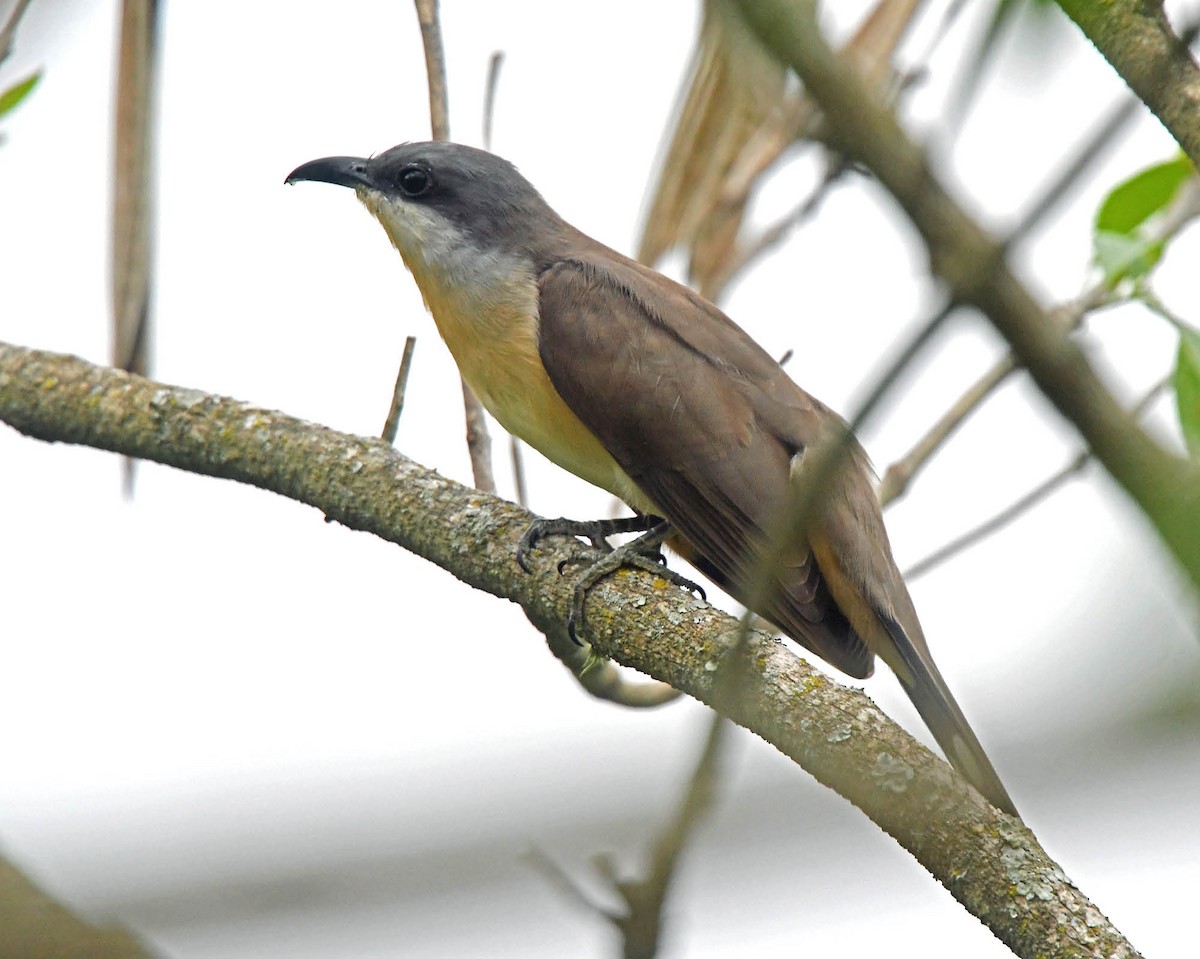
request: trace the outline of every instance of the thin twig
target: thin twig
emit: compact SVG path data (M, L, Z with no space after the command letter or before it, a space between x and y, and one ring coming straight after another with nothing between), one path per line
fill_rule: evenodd
M959 398L921 439L900 459L891 464L885 472L878 493L881 506L885 507L905 493L916 474L963 423L982 403L1018 367L1011 353L1004 357L962 394Z
M504 63L505 55L503 51L497 50L490 54L484 100L482 139L484 149L491 151L496 96L500 71Z
M466 431L466 441L472 469L474 484L476 488L485 492L494 493L496 488L491 458L491 443L485 414L481 403L465 381L461 381Z
M600 904L548 856L536 849L529 857L572 900L609 921L622 935L622 955L627 959L644 959L657 955L662 926L663 907L682 854L697 827L712 806L719 780L720 758L732 724L722 716L714 712L702 751L673 817L665 826L654 843L646 876L639 880L621 880L610 857L598 857L595 864L600 876L619 895L625 906L623 911L612 910Z
M153 235L157 221L154 183L157 128L154 104L158 86L158 44L160 5L158 0L122 0L114 118L114 152L112 180L110 285L113 365L140 374L149 373L152 326L152 290L154 278ZM136 473L134 460L126 459L123 464L123 490L126 497L132 497Z
M948 298L939 310L923 323L917 333L891 361L840 433L835 433L836 422L822 443L807 450L801 464L804 471L795 476L763 551L755 560L752 570L745 580L748 586L744 612L740 619L738 642L745 643L753 624L756 610L768 608L772 590L778 587L776 571L787 548L803 538L808 522L830 485L830 480L842 467L850 453L850 441L872 414L879 403L912 361L955 310L956 304Z
M1116 106L1079 149L1073 161L1062 169L1042 190L1013 228L1007 240L1010 249L1020 238L1025 237L1063 200L1069 195L1070 188L1103 154L1107 147L1114 145L1121 130L1134 118L1141 115L1144 107L1134 96L1128 95Z
M521 439L510 435L510 456L512 468L516 501L523 507L528 508L528 496Z
M643 881L621 881L617 887L627 906L627 915L615 922L623 935L623 956L627 959L656 956L662 927L663 907L682 854L700 822L712 807L718 783L722 749L730 732L730 721L714 712L702 751L673 818L655 841L648 873Z
M406 336L401 362L395 383L391 405L380 437L390 444L394 444L397 435L399 421L404 405L406 390L415 344L415 336Z
M965 420L1018 366L1011 352L999 361L962 395L928 432L908 452L885 471L879 492L881 504L886 506L903 496L917 474ZM1193 177L1181 186L1175 198L1161 217L1150 226L1148 240L1165 242L1173 237L1200 214L1200 178ZM1113 286L1102 277L1078 298L1059 307L1054 314L1067 330L1074 330L1089 313L1112 302L1115 297ZM1026 219L1031 226L1034 219L1031 212L1038 210L1041 204L1035 203Z
M23 15L32 0L18 0L0 32L0 62L4 61L11 53L16 30Z
M982 541L1036 506L1068 481L1082 472L1094 457L1089 448L1081 451L1066 465L1009 505L984 521L947 543L906 570L904 576L908 581L921 576ZM1166 387L1169 381L1164 379L1151 388L1135 407L1133 413L1139 417Z
M711 300L718 300L733 279L760 257L774 249L815 213L834 185L851 166L841 157L830 153L830 161L820 182L808 197L794 209L751 240L735 248L727 264L723 265L709 281L705 293Z
M414 0L422 37L428 81L432 138L436 140L448 140L450 136L445 58L438 13L438 0ZM486 418L482 405L466 383L461 381L467 444L475 487L486 492L494 492L496 488L491 459L491 447Z
M446 66L438 10L438 0L414 0L420 28L426 64L432 139L437 140L450 140Z
M773 0L735 0L758 36L794 67L806 90L820 103L834 139L872 171L919 232L929 252L930 266L954 299L978 309L1005 338L1039 390L1076 427L1108 471L1139 505L1194 586L1200 587L1200 539L1190 533L1200 524L1200 469L1141 428L1114 397L1078 343L1065 334L1008 265L1004 249L950 195L928 162L927 154L900 125L894 113L872 96L855 74L827 44L818 27L814 3Z

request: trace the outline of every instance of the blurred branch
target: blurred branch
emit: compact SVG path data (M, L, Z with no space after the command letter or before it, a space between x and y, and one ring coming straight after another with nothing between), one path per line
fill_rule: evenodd
M973 547L1032 509L1071 479L1080 474L1092 459L1093 455L1090 450L1082 450L1066 465L1011 504L983 522L952 540L905 571L905 578L910 580L928 572L969 548ZM1140 417L1170 382L1164 379L1151 388L1134 409L1134 414Z
M885 507L905 494L917 474L965 421L999 386L1017 367L1015 359L1010 352L962 394L959 398L920 440L901 458L888 466L883 476L878 493L881 506Z
M422 38L426 66L430 108L431 131L433 140L450 140L446 70L437 0L414 0ZM466 432L466 441L476 488L489 493L496 490L491 458L491 445L486 418L482 405L465 381L461 381Z
M818 117L810 98L789 88L786 69L764 49L738 16L734 0L705 0L701 27L670 143L660 169L637 258L651 266L676 245L689 250L688 278L705 297L716 300L735 274L748 261L780 242L796 224L785 220L757 238L741 238L742 228L751 195L768 169L797 141L815 137ZM868 84L881 91L893 86L892 56L922 0L878 0L843 49ZM842 166L839 157L829 161L834 170Z
M1064 954L1063 941L1103 943L1109 956L1134 956L1134 952L1053 862L1025 827L993 808L947 765L883 715L864 695L813 669L773 638L752 630L740 645L738 621L686 593L631 572L604 579L589 596L589 634L596 654L641 671L711 705L726 669L746 676L740 695L721 697L721 712L774 745L822 782L849 799L914 855L925 868L1021 955ZM513 504L453 482L408 460L382 441L344 434L236 401L165 385L70 357L0 344L0 418L30 436L51 441L78 443L255 485L318 508L330 519L379 536L442 566L469 585L519 604L534 625L548 637L565 640L574 584L557 574L557 563L600 555L577 541L548 541L532 574L519 572L514 549L532 516ZM1013 889L1037 890L1036 894L1014 896Z
M1195 165L1200 166L1200 119L1194 106L1200 101L1200 70L1188 47L1188 42L1175 35L1161 3L1144 0L1109 0L1101 4L1092 0L1058 0L1059 5L1129 86L1134 93L1160 120Z
M905 494L916 475L941 448L965 421L1018 367L1016 357L1010 352L1000 360L966 391L961 396L907 454L890 465L885 472L879 490L880 505L886 506ZM1087 313L1109 301L1111 290L1105 284L1098 284L1092 290L1059 310L1057 315L1065 328L1074 329Z
M154 179L155 122L153 113L157 82L157 41L158 0L122 0L116 92L111 246L112 365L144 375L149 372L149 346L151 331L151 291L153 279ZM132 494L134 471L133 461L125 461L124 484L126 495Z
M646 959L657 955L665 901L680 858L695 830L711 808L715 797L722 750L730 732L729 721L714 712L702 751L675 814L654 843L646 877L641 880L617 880L611 867L608 873L627 906L627 914L616 923L624 936L624 959Z
M1008 353L963 394L914 447L885 471L879 492L881 504L886 506L906 493L913 479L965 420L1018 367L1015 355ZM1161 217L1148 226L1146 243L1165 243L1200 215L1200 179L1192 177L1181 189ZM1064 330L1073 331L1089 313L1114 301L1116 295L1113 283L1102 278L1079 297L1052 312ZM1047 203L1036 203L1010 242L1036 222L1035 211L1046 210ZM1122 111L1118 110L1102 130L1111 130ZM1083 151L1091 156L1095 139ZM1055 182L1061 184L1064 178L1058 177ZM1073 164L1071 169L1078 169L1079 164Z
M154 955L124 929L112 924L101 926L90 924L49 896L7 861L0 859L0 956L24 959L73 959L78 956L93 959L150 959Z
M491 151L496 97L500 73L505 57L504 51L498 50L492 53L489 60L483 110L482 140L484 149Z
M611 887L624 903L624 911L618 912L606 908L594 900L555 863L541 852L535 852L533 859L571 899L610 922L621 934L623 959L650 959L657 955L662 928L663 909L673 876L682 854L696 828L712 806L717 784L721 752L730 732L728 720L714 712L701 754L674 816L654 842L646 878L639 880L621 880L611 856L596 857L595 864L606 884Z
M1140 112L1141 105L1135 98L1126 96L1096 128L1077 151L1071 162L1041 190L1038 198L1034 200L1010 233L1008 241L1010 248L1017 240L1025 237L1056 207L1069 195L1069 189L1101 156L1105 149L1117 142L1118 133Z
M450 140L447 81L444 52L438 10L438 0L414 0L422 39L426 67L432 140Z
M510 456L514 485L514 493L517 504L529 509L528 494L521 439L510 435Z
M1200 587L1200 471L1146 434L1105 388L1084 354L1008 269L1003 246L989 237L947 194L928 165L921 149L908 138L890 111L863 86L853 69L831 50L819 32L813 3L782 0L740 0L743 12L763 40L797 71L807 90L820 104L832 136L851 157L861 160L894 197L925 240L933 271L946 285L954 301L977 307L996 327L1044 395L1078 429L1099 460L1142 509L1194 584Z
M3 26L0 30L0 64L4 61L11 53L16 30L23 15L32 0L16 0L15 4Z
M492 53L489 60L484 100L482 138L483 148L491 151L495 108L500 73L504 63L505 55L503 51L497 50ZM528 507L528 495L521 440L517 436L509 435L510 457L516 500L522 507Z
M415 337L410 335L406 337L400 365L394 387L391 405L380 437L389 444L394 444L398 430L399 421L404 405L407 385L415 344Z
M843 177L850 167L841 157L829 154L824 175L810 195L792 211L764 230L755 238L737 243L725 260L715 266L708 280L705 295L714 300L719 300L730 282L759 258L773 250L786 240L791 233L813 216L834 185Z

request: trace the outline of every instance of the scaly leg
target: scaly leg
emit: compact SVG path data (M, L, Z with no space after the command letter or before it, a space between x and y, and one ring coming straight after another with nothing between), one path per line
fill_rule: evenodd
M606 555L586 568L575 584L572 605L568 620L568 634L579 644L578 630L585 625L584 605L588 591L604 578L624 567L638 568L706 598L703 588L680 574L666 567L661 547L670 530L670 522L655 516L637 516L623 519L588 521L574 521L566 519L538 520L531 524L518 545L516 559L524 571L531 572L526 559L542 538L553 535L568 535L586 538L595 547L605 551ZM606 540L609 535L641 531L641 536L614 549ZM561 575L569 560L559 564L558 570Z

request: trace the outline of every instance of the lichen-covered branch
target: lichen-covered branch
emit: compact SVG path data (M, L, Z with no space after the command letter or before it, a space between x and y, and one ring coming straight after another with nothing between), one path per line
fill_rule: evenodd
M1058 0L1060 6L1129 86L1132 91L1159 119L1195 164L1200 168L1200 69L1187 46L1170 26L1161 1L1139 0Z
M1068 879L1022 824L991 807L949 767L888 719L864 694L830 680L766 634L752 632L740 643L737 621L694 597L638 572L623 572L598 585L588 597L589 638L598 654L652 676L704 702L720 698L723 713L765 739L865 812L1019 955L1130 957L1137 953ZM379 439L351 436L245 403L159 383L59 354L0 344L0 419L33 438L82 444L254 485L312 506L348 527L373 533L442 566L467 584L518 604L546 637L564 640L572 583L557 574L558 562L592 552L577 541L551 541L528 576L514 562L515 545L532 516L515 505L453 482L407 459ZM739 672L740 696L720 696L719 679L728 669Z
M152 959L154 954L118 925L99 925L88 922L49 896L8 861L0 858L0 956L28 959L67 959L86 956L90 959Z

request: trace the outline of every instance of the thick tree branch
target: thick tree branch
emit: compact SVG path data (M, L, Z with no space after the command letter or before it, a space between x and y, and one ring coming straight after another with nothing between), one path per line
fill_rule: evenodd
M1128 957L1137 954L1046 854L1026 827L993 808L944 763L884 716L866 696L811 668L779 641L752 631L740 645L738 621L681 591L628 571L601 583L589 595L590 636L596 653L646 673L706 703L719 693L719 677L732 667L746 677L742 695L721 697L724 713L780 749L824 784L845 796L905 847L974 914L1020 955ZM515 505L453 482L403 457L380 440L350 436L244 403L158 383L67 356L0 344L0 419L36 439L83 444L257 486L308 504L348 527L370 532L436 563L469 585L519 604L534 625L552 640L565 640L572 582L556 573L558 561L595 553L577 542L549 543L530 576L519 572L513 550L532 516Z
M1187 45L1173 30L1165 14L1161 0L1110 0L1100 3L1095 0L1059 0L1059 5L1123 79L1134 93L1159 119L1195 164L1200 168L1200 70Z
M71 959L76 956L91 959L151 959L155 955L127 931L115 924L99 925L88 922L49 896L8 861L0 858L0 956L24 959Z
M921 149L902 130L892 113L866 90L851 67L840 60L819 33L812 0L739 0L743 13L765 43L794 68L824 112L831 138L850 156L864 163L898 202L922 236L929 251L932 271L945 283L955 301L972 305L985 314L1005 339L1044 395L1077 428L1100 462L1141 507L1195 585L1200 586L1200 469L1170 452L1147 434L1108 391L1083 353L1008 269L1003 245L990 238L945 191L932 172Z

